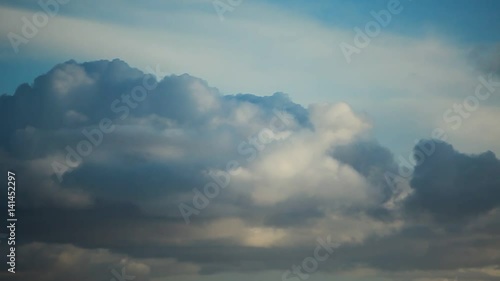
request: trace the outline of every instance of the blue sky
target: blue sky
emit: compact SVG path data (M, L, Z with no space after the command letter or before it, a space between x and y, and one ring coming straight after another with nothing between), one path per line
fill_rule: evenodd
M461 0L457 1L445 0L436 5L435 1L426 1L421 0L408 3L408 10L383 31L419 38L430 33L436 33L447 39L466 46L473 46L479 44L495 44L500 38L500 34L491 31L498 30L500 23L497 18L497 12L500 8L498 1L491 0L475 1ZM319 1L309 2L300 0L278 1L255 1L271 5L283 10L292 11L298 15L310 18L327 26L337 26L350 29L354 26L361 26L371 19L370 12L379 10L386 5L387 1L381 0L370 1L366 0L356 1ZM111 6L101 11L88 7L84 9L76 5L61 8L60 15L70 16L102 22L111 22L126 26L140 24L148 25L147 21L141 22L134 20L127 13L109 13ZM32 80L39 73L47 70L55 63L61 61L56 58L49 60L44 60L40 57L30 61L33 71L29 72L14 69L2 78L1 84L5 85L3 91L11 94L20 83ZM142 1L140 9L153 9L157 8L167 10L192 8L216 15L210 2L191 3L185 4L149 1ZM3 5L13 7L25 8L37 11L40 7L28 1L5 1ZM22 63L25 59L9 59L3 58L3 63L7 65ZM129 7L134 7L134 1L127 1ZM2 50L6 54L10 53L8 48Z
M372 64L382 64L380 72L385 73L384 66L399 62L397 58L385 59L383 55L364 55L378 47L386 49L386 54L399 53L406 49L404 56L414 56L409 46L413 45L416 52L423 52L426 47L439 46L443 52L447 47L461 58L441 58L453 64L463 60L463 66L449 66L453 69L461 68L465 71L477 67L473 62L466 61L468 53L477 48L493 48L498 40L496 13L499 4L494 1L443 1L438 5L431 1L400 1L404 9L401 14L393 15L390 24L381 31L381 35L373 39L374 48L368 48L358 56L354 55L355 62L349 66L342 61L337 34L346 39L355 35L354 27L362 27L372 19L370 11L379 11L387 6L387 1L320 1L310 2L296 1L262 1L244 2L233 11L225 13L225 22L220 21L211 1L147 1L140 4L130 1L116 9L117 2L97 2L92 5L73 2L60 8L58 16L33 39L24 48L19 54L15 55L4 37L2 45L2 63L7 66L30 64L29 70L10 66L11 71L2 77L3 92L12 94L19 83L32 81L37 75L50 69L54 64L72 59L83 61L101 58L121 58L142 69L160 57L167 68L166 73L175 74L189 73L202 78L225 93L253 93L261 95L268 95L274 92L286 92L303 105L319 101L333 101L342 100L355 104L355 109L366 113L378 123L388 124L387 128L378 128L377 137L385 144L392 146L400 153L409 153L413 141L435 128L438 124L420 128L421 125L384 118L384 113L368 108L365 97L380 97L379 101L401 94L399 89L393 89L389 77L395 75L388 71L384 82L364 83L362 88L343 83L344 80L355 80L359 74L362 80L364 75L373 76L370 69L361 75L356 72L367 60ZM272 58L277 72L281 68L291 69L301 67L305 73L316 77L299 78L299 71L282 75L283 82L263 82L261 78L242 80L254 85L237 85L238 77L222 79L236 73L230 69L237 68L252 75L269 71L263 68L266 57ZM207 55L200 53L192 56L189 63L178 58L166 58L169 47L164 44L174 39L176 48L187 47L185 56L198 50L208 50ZM58 20L72 22L75 29L82 25L88 26L80 45L72 45L76 40L70 30L65 30ZM269 34L258 33L248 33L248 27L261 21L272 24ZM29 1L7 2L4 7L40 10L39 6ZM294 57L294 52L300 52L300 46L294 47L289 44L307 44L311 42L322 50L303 50L300 56L290 60L284 57ZM196 56L206 64L215 59L220 69L214 71L207 67L202 69L200 64L190 67ZM109 49L105 55L102 49L113 41L120 42L120 52L115 54ZM236 62L242 58L262 63L254 66L247 64L241 66ZM444 100L442 106L430 110L436 112L435 120L446 110ZM288 80L287 75L301 81L300 85L283 85ZM21 30L22 22L13 20L9 22L13 29ZM288 43L293 32L298 32L300 42ZM153 50L156 55L138 51L138 45ZM283 34L279 29L286 29L287 24L298 26L290 28L290 35ZM304 54L312 56L318 51L318 58L305 60ZM126 51L131 40L134 45L135 52ZM142 33L138 39L132 40L142 30L150 30L149 34ZM299 25L314 25L314 27L297 30ZM118 34L111 31L114 26L122 28ZM396 40L389 46L384 46L388 41L387 37ZM53 46L50 42L60 41L64 46ZM412 75L412 70L397 73ZM109 31L99 34L101 26ZM305 37L306 29L315 30ZM93 44L86 50L80 49L87 44ZM345 71L347 76L343 77L337 73ZM283 53L280 48L287 48L289 53ZM379 57L379 61L371 61L373 56ZM390 131L400 131L399 135L393 135ZM405 131L408 126L416 130ZM166 52L160 55L162 47ZM276 38L273 43L269 36Z
M0 94L0 150L0 169L19 171L25 223L20 232L19 250L24 258L26 275L19 277L41 280L107 280L113 278L110 268L126 270L141 280L161 281L184 280L305 280L302 275L287 272L315 255L318 241L331 240L336 255L321 247L320 251L331 255L312 272L308 280L448 281L453 279L491 281L500 276L498 247L500 208L500 132L497 124L500 117L500 2L492 0L401 0L317 1L295 0L237 0L106 1L46 0L59 8L50 17L36 1L0 1ZM31 35L25 36L26 25L41 16L48 20ZM201 208L199 196L209 188L220 188L220 195L206 196L210 206ZM372 13L391 15L386 23L377 23ZM215 8L222 3L237 3L222 14ZM41 272L36 259L43 259L50 275ZM23 36L23 44L12 44L12 36ZM395 175L398 182L391 182L386 175ZM370 34L369 25L378 29Z
M496 12L500 7L498 1L491 0L487 1L448 0L440 1L438 5L436 1L424 0L414 0L408 4L409 11L404 16L397 19L397 23L388 27L388 31L400 33L409 36L419 37L430 31L434 31L463 43L493 43L498 41L500 35L490 31L498 27L499 23L496 16ZM373 10L378 11L388 3L382 0L340 1L315 1L313 4L298 0L292 1L270 1L285 8L291 8L295 11L320 20L328 24L349 27L355 25L359 25L371 20L369 14Z

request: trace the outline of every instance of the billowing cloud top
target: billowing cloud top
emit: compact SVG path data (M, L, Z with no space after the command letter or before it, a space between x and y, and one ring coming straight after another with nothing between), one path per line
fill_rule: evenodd
M500 253L486 249L498 246L499 190L500 161L490 152L474 156L461 154L445 143L433 141L434 152L415 168L412 178L395 183L387 180L387 173L398 174L398 165L389 150L379 145L371 136L371 124L344 103L311 105L306 108L293 102L283 92L263 97L250 94L222 95L203 80L187 75L160 77L131 68L122 60L81 63L70 61L58 65L29 84L19 86L14 95L0 96L0 167L5 170L15 170L18 176L18 213L23 222L18 231L20 270L25 278L44 280L90 280L111 279L109 268L126 268L128 273L146 280L155 280L225 273L264 272L281 279L281 272L311 254L318 237L336 245L337 255L325 262L324 270L339 273L364 271L379 272L393 277L410 276L412 271L466 269L485 280L492 279L499 271L490 267L500 262ZM468 257L456 256L467 251ZM442 261L442 268L434 262Z

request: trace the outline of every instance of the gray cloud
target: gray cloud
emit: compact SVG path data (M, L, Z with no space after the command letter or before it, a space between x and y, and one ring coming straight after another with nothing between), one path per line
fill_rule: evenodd
M500 205L500 162L493 153L489 151L478 155L468 155L458 152L449 144L436 141L436 150L420 165L416 167L411 182L411 186L414 191L407 201L407 208L415 212L427 212L437 219L442 221L474 218L491 210Z
M480 45L473 48L472 49L469 54L469 58L472 60L473 64L477 66L480 70L486 73L491 73L500 76L500 44L497 43L495 44Z
M370 139L360 139L358 135L369 127L346 104L301 106L290 100L286 94L278 93L265 97L243 94L223 96L203 80L187 75L165 77L157 81L121 60L81 63L70 61L59 65L30 84L22 84L13 96L0 96L0 166L2 170L15 169L19 175L19 216L24 221L17 230L26 275L41 280L110 280L109 267L126 266L144 280L186 273L203 274L284 270L311 254L318 234L329 235L342 244L335 256L325 262L324 272L337 272L356 269L361 265L392 273L415 269L432 270L486 266L498 262L498 254L490 249L498 245L498 198L500 163L491 152L474 156L461 154L445 143L437 144L436 153L416 168L411 184L414 193L405 201L402 210L398 204L388 209L387 204L398 195L385 181L384 172L398 173L391 151ZM206 172L224 169L229 160L238 160L241 170L231 178L230 184L190 225L186 225L178 210L178 203L192 201L194 188L201 188L213 179ZM115 127L79 164L65 171L61 183L51 165L55 161L65 162L66 146L74 146L85 137L81 130L95 130L103 118L109 118ZM260 149L254 148L255 160L237 150L260 130L268 127L276 109L284 111L293 120L275 141ZM144 81L144 77L158 83L138 105L125 107L122 97ZM417 214L424 210L438 220L421 220ZM71 261L61 264L63 257ZM471 257L459 255L466 251Z
M333 157L350 166L364 176L376 187L382 189L382 194L385 195L382 199L383 203L392 196L392 189L388 185L384 175L387 172L395 173L397 170L397 165L394 160L392 153L386 148L380 145L375 141L363 140L359 140L350 144L338 147L333 152Z

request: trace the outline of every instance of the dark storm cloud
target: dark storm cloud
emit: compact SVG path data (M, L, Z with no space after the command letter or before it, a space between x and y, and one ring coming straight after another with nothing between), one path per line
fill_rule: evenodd
M173 163L158 162L130 157L116 157L114 160L103 163L90 162L82 164L82 166L68 173L64 178L63 186L73 186L78 185L87 186L86 190L99 197L121 200L125 200L156 197L168 193L189 191L194 188L203 185L208 179L202 176L199 171L203 167L184 166ZM117 188L110 189L110 187L119 187L120 193L115 192ZM122 163L130 163L125 165Z
M155 79L119 60L90 62L81 64L71 61L56 66L49 72L35 79L34 84L22 84L13 95L0 97L0 154L0 167L5 170L14 168L21 176L18 182L23 188L18 191L20 211L26 221L19 241L30 242L71 243L83 247L125 247L141 241L135 230L139 229L157 243L158 236L147 234L160 228L174 236L179 234L175 224L180 222L177 205L180 196L192 197L191 189L202 186L212 179L205 174L206 169L212 167L223 168L229 159L245 160L237 151L238 145L257 129L267 126L276 109L286 111L304 124L309 124L307 110L291 101L285 94L279 93L266 97L247 95L223 96L200 79L186 75L164 77L139 106L129 108L126 119L112 110L111 105L144 81L145 76L152 83ZM104 136L104 141L77 167L67 171L59 183L51 166L53 154L66 153L65 146L72 145L83 139L82 129L94 129L102 118L110 118L117 128L114 132ZM227 210L235 210L239 215L249 218L256 217L241 209L241 205L251 207L251 202L242 195L227 193L220 195L220 204L213 206L200 216L205 222L229 215ZM248 122L234 123L234 116L245 105L252 105ZM161 199L161 206L154 205Z
M251 95L221 96L215 88L209 87L205 81L188 75L168 76L158 83L138 106L138 102L131 102L132 106L127 109L123 107L126 103L122 95L129 94L137 85L142 85L145 79L151 85L156 83L155 78L129 66L122 60L88 62L81 64L71 61L58 65L46 74L39 76L32 85L26 84L21 85L12 96L6 95L0 96L0 145L9 151L14 144L11 139L17 130L22 130L28 127L43 130L67 129L95 125L103 118L117 119L121 117L142 118L153 115L159 116L173 121L180 126L187 125L202 128L212 121L214 117L228 117L233 111L235 106L246 102L254 104L260 108L262 118L271 116L274 108L284 109L303 123L308 123L307 111L299 105L295 104L284 94L278 94L268 97L259 97Z
M349 165L359 173L366 177L375 187L381 188L385 196L384 201L390 198L392 194L392 191L385 178L384 173L397 171L397 167L392 154L388 149L382 146L375 141L367 140L359 140L350 144L338 147L332 152L333 157L344 163Z
M283 227L287 227L300 225L302 226L307 225L316 220L324 217L325 213L321 206L325 206L322 201L316 198L309 198L305 196L301 196L296 198L292 198L286 201L279 203L264 210L265 216L264 224L272 226Z
M207 167L220 167L225 165L229 159L241 158L236 148L253 130L262 128L274 114L275 109L283 110L294 116L304 124L308 123L307 110L292 102L285 94L278 93L269 97L260 97L249 95L221 96L215 88L209 87L205 81L188 75L168 76L159 81L119 60L90 62L80 64L70 61L56 66L47 73L36 78L32 85L22 84L12 96L4 95L0 97L0 148L6 155L4 165L12 167L17 161L20 170L47 178L47 185L71 190L71 186L77 186L94 195L115 193L119 188L122 198L133 200L141 192L147 197L181 189L188 190L207 181L207 177L201 174ZM58 154L68 155L67 146L74 149L79 142L87 139L82 130L95 131L103 118L109 118L115 127L112 133L104 135L102 143L93 148L93 152L82 161L82 165L61 175L62 184L56 182L54 171L51 180L38 166L50 165L50 161L33 166L33 162ZM234 117L247 103L256 107L250 122L235 123ZM131 94L138 85L152 85L144 99L130 101ZM140 188L147 185L147 191Z
M397 165L390 150L382 146L375 140L370 140L360 139L349 144L337 147L332 153L333 157L341 162L350 166L368 180L374 188L378 189L377 194L381 194L380 201L380 205L369 209L362 210L372 217L384 221L389 221L393 220L394 213L381 205L397 195L397 191L387 182L386 173L397 174Z
M472 268L495 265L500 262L500 253L496 250L500 245L498 234L487 236L479 232L471 231L464 228L459 232L448 232L441 230L438 226L411 226L407 227L397 234L379 238L370 239L359 245L347 245L340 247L337 251L338 263L349 267L355 264L360 263L370 267L386 271L393 271L398 272L416 270L455 270L463 268Z
M436 141L436 148L434 153L427 157L423 163L416 167L411 182L411 186L414 192L408 199L406 203L408 209L414 212L427 212L439 220L459 220L476 217L500 206L500 162L493 152L489 151L478 155L468 155L458 152L449 144Z
M286 270L293 264L298 264L314 250L316 237L307 231L328 229L332 214L342 227L352 227L353 234L337 230L354 242L367 231L360 224L376 222L385 234L373 237L366 233L368 241L343 244L321 269L325 271L352 269L361 264L388 271L423 269L431 270L490 265L500 262L496 250L500 243L497 207L500 203L499 160L490 152L475 156L461 154L445 143L437 144L435 153L416 169L411 184L414 192L404 203L405 214L396 208L389 209L384 205L398 194L386 183L384 172L398 173L391 151L371 140L361 140L335 147L324 171L310 171L311 181L316 172L334 173L338 159L346 185L354 178L370 188L370 202L366 204L332 204L331 198L298 193L274 204L256 204L248 189L235 187L222 192L188 227L179 213L177 203L191 200L193 188L199 188L211 180L206 169L224 169L228 160L247 161L236 149L241 142L268 125L276 109L286 111L297 123L286 129L309 132L314 131L308 111L281 93L266 97L243 94L223 96L203 80L186 75L165 77L159 82L136 108L129 107L127 117L122 119L125 109L116 112L110 107L117 99L123 107L122 96L144 81L145 74L119 60L79 63L72 61L59 65L30 85L22 84L13 96L0 96L0 169L15 169L19 174L19 215L22 219L18 239L29 276L37 276L43 268L55 273L40 275L40 280L61 280L84 276L81 280L108 280L109 264L119 266L123 256L136 260L128 267L143 275L168 274L177 268L193 273L209 274L232 271ZM60 183L49 164L66 152L64 148L83 139L82 129L95 129L102 118L110 118L117 129L103 137L103 142L77 166L64 173ZM226 231L239 231L238 227L279 229L303 239L280 238L279 242L291 242L287 245L247 246L238 232L234 236L218 237ZM406 218L401 232L385 232L385 226ZM205 228L221 219L238 219L242 222ZM420 211L430 212L438 221L417 220ZM58 264L61 259L74 256L75 263ZM326 186L324 190L342 188L337 186ZM477 216L474 222L461 219ZM105 262L94 265L95 258Z

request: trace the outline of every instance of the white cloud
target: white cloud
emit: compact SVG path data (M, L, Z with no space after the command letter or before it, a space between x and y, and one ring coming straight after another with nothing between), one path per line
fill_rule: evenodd
M132 26L108 19L101 21L59 15L23 48L20 56L35 58L40 53L57 60L66 59L91 60L103 58L122 58L134 65L142 67L160 64L167 73L188 73L206 79L225 93L246 92L265 96L277 91L288 92L294 100L302 104L326 101L331 102L346 101L357 110L366 111L379 125L376 131L383 144L395 138L394 131L406 132L403 146L408 150L412 147L412 136L420 136L432 128L427 121L440 115L446 105L438 101L445 97L456 99L468 95L469 89L475 85L478 73L471 68L467 59L468 49L447 41L438 35L430 35L414 38L383 31L381 35L373 39L369 47L347 64L338 45L342 41L351 42L355 33L351 30L327 25L275 7L252 2L244 2L225 22L220 22L210 2L195 2L170 8L160 5L147 9L136 7L128 9L128 17L136 23ZM0 12L2 23L0 31L7 32L21 28L13 24L3 25L4 21L20 23L21 16L31 16L31 12L2 6ZM111 11L115 7L110 4L99 4L102 11ZM421 126L415 127L415 120L422 120ZM206 101L203 106L211 106L212 102Z

